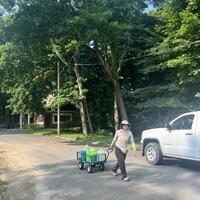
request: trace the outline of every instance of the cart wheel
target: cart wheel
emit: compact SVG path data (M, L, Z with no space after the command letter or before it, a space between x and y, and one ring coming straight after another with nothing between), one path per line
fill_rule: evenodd
M84 169L84 163L83 162L79 162L78 165L79 169L82 170Z
M100 169L100 170L104 171L105 167L103 162L99 167Z
M92 173L92 166L88 165L87 167L87 171L88 173Z

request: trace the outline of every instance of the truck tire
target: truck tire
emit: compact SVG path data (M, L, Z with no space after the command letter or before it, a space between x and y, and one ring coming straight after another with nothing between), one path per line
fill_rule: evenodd
M161 160L162 162L163 157L160 147L161 146L157 143L150 143L146 145L145 150L145 154L146 160L147 160L149 164L153 165L157 165L160 164Z

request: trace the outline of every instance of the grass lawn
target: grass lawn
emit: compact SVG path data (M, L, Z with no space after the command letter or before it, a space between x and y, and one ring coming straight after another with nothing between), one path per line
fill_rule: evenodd
M61 132L60 135L57 135L57 133L55 129L41 129L27 128L23 130L26 132L26 133L44 135L42 136L51 136L58 137L74 142L78 142L87 144L92 145L98 145L105 146L109 146L112 140L112 133L98 133L92 134L88 136L81 133L77 133L73 131L68 130L65 132ZM139 138L135 138L136 145L136 149L139 150L140 150L140 140Z
M7 192L7 187L8 183L4 181L0 180L0 200L9 200Z

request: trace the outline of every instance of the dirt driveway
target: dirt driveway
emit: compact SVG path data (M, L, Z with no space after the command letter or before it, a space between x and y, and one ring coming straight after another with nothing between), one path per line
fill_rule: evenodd
M145 200L200 200L200 163L195 163L172 160L165 161L162 166L150 166L138 154L135 158L129 153L127 160L127 168L131 181L127 183L120 180L120 176L113 177L110 170L114 162L115 158L113 153L106 164L106 168L104 172L100 172L89 174L85 171L81 171L77 168L77 164L74 153L84 147L78 144L73 144L58 138L24 134L20 134L15 130L0 130L0 147L1 163L3 158L5 163L0 166L1 172L6 178L9 183L8 191L11 200L101 200Z

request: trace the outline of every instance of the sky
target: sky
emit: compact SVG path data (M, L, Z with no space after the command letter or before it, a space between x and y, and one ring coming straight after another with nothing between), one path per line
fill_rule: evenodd
M154 9L153 5L151 4L150 4L147 6L149 7L144 10L148 12Z

